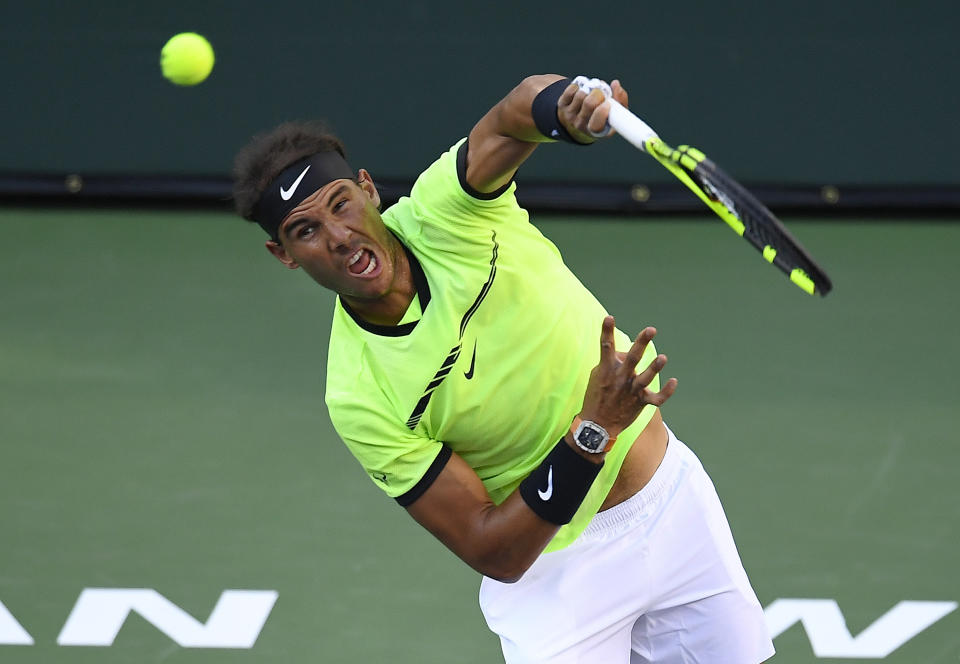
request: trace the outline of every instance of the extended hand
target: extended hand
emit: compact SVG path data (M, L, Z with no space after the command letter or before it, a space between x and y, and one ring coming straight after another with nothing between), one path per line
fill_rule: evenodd
M616 353L614 336L615 322L613 316L607 316L603 322L600 341L601 350L599 363L591 372L585 394L581 418L594 421L604 427L611 436L616 436L633 422L646 405L660 406L672 396L677 386L677 378L671 378L662 386L659 392L654 392L648 388L667 362L667 357L661 353L639 375L636 370L648 343L656 336L656 328L647 327L640 333L627 353Z
M609 105L604 103L606 99L599 89L593 91L588 94L581 90L577 84L573 83L565 89L558 102L557 114L560 121L577 142L586 143L594 142L605 130L609 113ZM628 94L616 78L611 84L612 96L624 107L628 107Z

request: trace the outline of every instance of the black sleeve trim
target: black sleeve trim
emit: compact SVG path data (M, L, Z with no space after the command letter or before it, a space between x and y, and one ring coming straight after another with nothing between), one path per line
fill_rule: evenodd
M398 504L404 507L410 506L426 492L436 479L445 467L452 455L452 450L444 444L441 450L424 475L415 486L405 493L395 498Z
M463 142L458 150L457 157L457 173L459 182L463 191L472 197L481 200L494 200L503 194L509 187L513 181L512 179L504 185L496 190L488 193L480 192L471 187L467 181L466 176L469 138Z

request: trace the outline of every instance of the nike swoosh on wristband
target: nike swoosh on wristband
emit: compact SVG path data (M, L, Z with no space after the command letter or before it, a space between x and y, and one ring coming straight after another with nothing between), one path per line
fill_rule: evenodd
M307 165L297 178L293 183L290 188L286 190L281 186L280 191L281 198L286 201L290 200L301 181L312 165Z
M538 489L538 494L543 501L549 501L552 496L553 489L552 472L552 464L548 470L547 486L546 490L542 490Z

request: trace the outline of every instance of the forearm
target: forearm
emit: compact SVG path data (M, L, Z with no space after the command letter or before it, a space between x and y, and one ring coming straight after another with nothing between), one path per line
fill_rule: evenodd
M483 540L490 548L484 551L484 565L498 571L498 579L516 580L529 568L556 534L562 524L568 523L576 513L603 464L606 452L590 454L578 448L569 433L557 445L540 466L499 506L487 509L482 521Z
M483 117L470 131L469 140L466 178L471 187L480 192L494 191L510 181L516 171L531 154L539 143L550 140L538 131L531 112L534 99L546 86L565 77L555 74L546 74L527 77L490 110Z
M518 489L499 505L489 504L484 507L473 521L474 531L471 535L474 545L467 547L470 559L461 556L469 565L486 576L507 583L517 581L530 567L556 534L560 526L546 521L535 514L523 499Z
M483 575L505 582L513 582L521 577L558 531L559 525L550 523L540 518L527 506L519 492L515 492L499 505L492 501L477 478L467 476L460 465L464 462L455 456L427 492L407 509L411 516L468 565Z
M543 463L533 471L524 484L498 505L494 503L474 471L456 454L452 455L443 470L423 496L407 508L411 516L469 565L486 576L506 582L517 580L538 557L562 525L568 521L579 506L599 468L603 455L593 455L585 461L571 451L570 442L566 440L555 448ZM581 494L572 493L578 485L582 490Z

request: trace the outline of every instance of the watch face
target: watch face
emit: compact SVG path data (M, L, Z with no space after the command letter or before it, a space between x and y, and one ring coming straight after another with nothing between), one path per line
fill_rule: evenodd
M598 450L604 445L608 437L603 430L588 422L583 422L577 436L577 441L584 447L591 450Z

